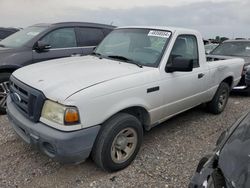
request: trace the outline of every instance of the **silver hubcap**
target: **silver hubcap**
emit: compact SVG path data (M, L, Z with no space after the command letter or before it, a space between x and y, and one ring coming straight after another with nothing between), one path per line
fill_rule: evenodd
M135 151L138 140L138 138L137 134L135 130L131 128L126 128L119 132L115 138L112 144L111 151L111 155L113 162L118 163L122 163L129 159Z
M0 108L4 108L5 110L6 106L6 103L7 95L9 92L9 81L5 81L5 82L0 83Z
M224 90L220 96L219 99L219 109L223 109L226 103L227 99L227 92Z

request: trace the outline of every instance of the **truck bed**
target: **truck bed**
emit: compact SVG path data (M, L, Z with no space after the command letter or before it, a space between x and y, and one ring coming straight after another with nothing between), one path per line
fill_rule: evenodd
M211 55L207 55L206 58L207 62L210 62L223 60L227 60L235 58L236 57L225 56Z

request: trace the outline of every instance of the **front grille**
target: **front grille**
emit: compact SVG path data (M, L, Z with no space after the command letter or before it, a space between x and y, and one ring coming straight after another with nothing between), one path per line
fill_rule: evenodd
M15 78L16 77L11 76L10 81L10 96L13 102L19 111L24 115L31 120L35 122L38 122L40 118L41 112L45 99L46 99L42 92L35 89L23 83Z

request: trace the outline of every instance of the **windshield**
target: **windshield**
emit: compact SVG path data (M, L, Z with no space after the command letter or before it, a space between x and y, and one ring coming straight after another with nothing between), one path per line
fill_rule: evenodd
M165 47L168 43L172 32L166 31L146 29L119 29L115 30L106 37L96 49L95 53L105 58L115 58L121 60L130 60L130 62L134 62L137 64L145 66L156 67L158 66L164 51Z
M0 46L10 48L15 48L22 47L24 45L33 38L39 34L47 28L45 27L29 27L16 33L6 38L0 42Z
M238 41L236 42L227 42L223 43L213 50L210 54L215 55L232 56L246 57L250 57L250 42L242 41Z

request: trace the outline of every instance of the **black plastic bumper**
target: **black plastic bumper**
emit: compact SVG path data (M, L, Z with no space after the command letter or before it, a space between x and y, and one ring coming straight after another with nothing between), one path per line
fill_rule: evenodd
M236 92L241 92L239 93L243 92L241 93L249 92L250 90L250 86L249 88L250 85L247 84L247 79L246 74L244 77L243 75L238 85L233 88L233 91Z
M250 86L250 69L246 74L245 79L246 84L249 88Z

